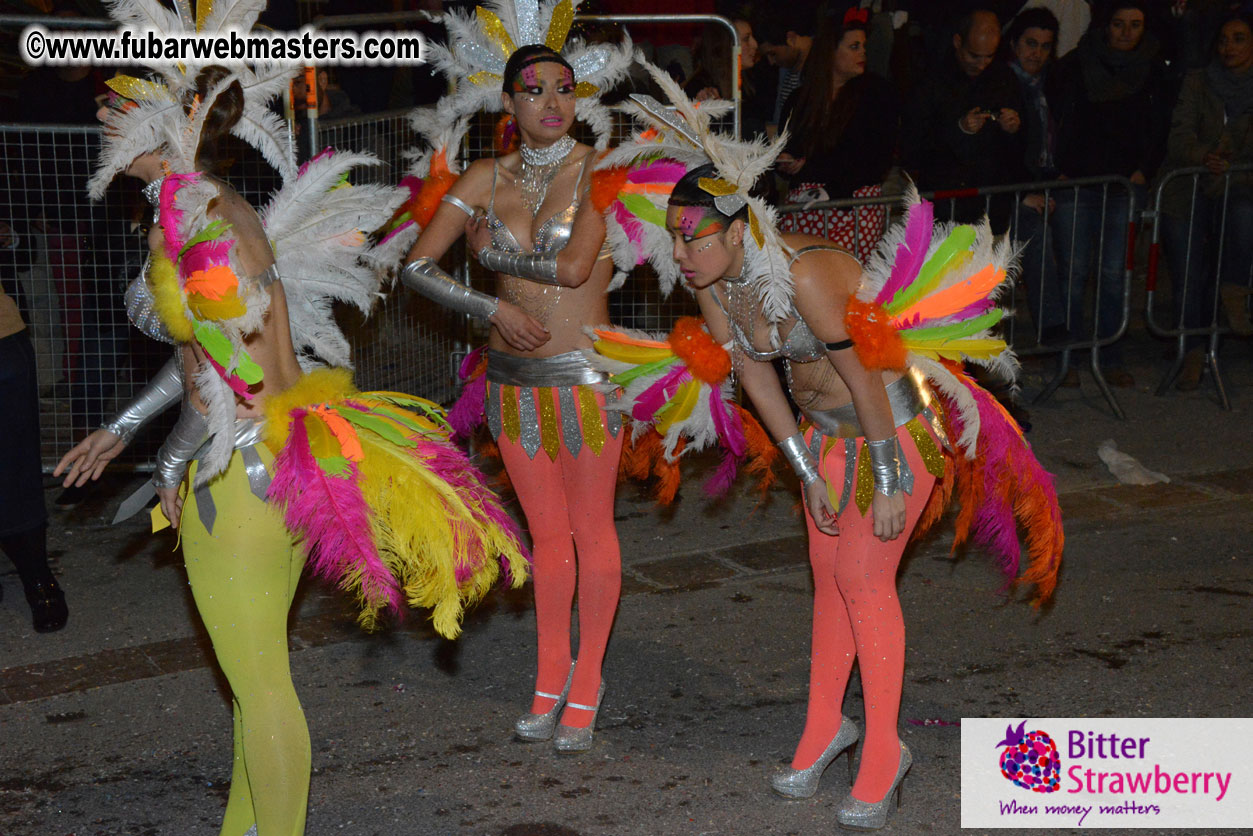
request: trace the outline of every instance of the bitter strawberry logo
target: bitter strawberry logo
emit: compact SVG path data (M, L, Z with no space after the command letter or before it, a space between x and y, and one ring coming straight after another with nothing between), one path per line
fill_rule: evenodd
M1034 792L1051 793L1059 790L1060 774L1060 760L1057 747L1050 735L1040 730L1025 732L1026 720L1015 729L1012 725L1007 726L1005 739L996 745L1005 747L1000 754L1000 769L1006 779L1019 786Z

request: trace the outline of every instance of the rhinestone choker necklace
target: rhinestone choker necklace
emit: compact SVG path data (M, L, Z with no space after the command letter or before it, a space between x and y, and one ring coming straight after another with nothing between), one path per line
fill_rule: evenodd
M568 134L544 148L534 148L522 142L519 148L524 165L533 166L546 166L561 162L577 144Z
M518 183L522 201L534 218L544 202L548 189L566 158L576 143L569 135L565 135L561 139L542 149L535 149L521 143L520 148L522 162Z

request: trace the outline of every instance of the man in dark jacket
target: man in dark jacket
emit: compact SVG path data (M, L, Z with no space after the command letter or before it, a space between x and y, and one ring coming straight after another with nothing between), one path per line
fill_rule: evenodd
M1022 159L1021 116L1022 105L1017 82L1009 67L996 57L1000 42L1000 25L996 14L988 10L975 10L962 18L953 37L953 49L938 67L921 81L904 116L903 149L904 164L923 189L962 189L1010 182ZM960 220L974 220L984 212L984 199L968 199L955 202L954 215ZM1004 227L1009 208L993 206L994 226ZM940 200L936 210L947 215L950 203Z

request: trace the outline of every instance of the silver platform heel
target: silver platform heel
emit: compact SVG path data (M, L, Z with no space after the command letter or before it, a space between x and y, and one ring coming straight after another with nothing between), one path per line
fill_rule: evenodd
M567 707L593 712L591 722L585 728L576 728L558 724L553 740L555 750L560 753L572 753L591 749L595 723L606 688L603 678L598 691L596 706L590 706L567 702Z
M536 690L533 695L554 700L554 705L546 712L538 714L532 713L523 714L515 723L514 730L518 739L529 742L542 742L552 738L559 713L565 704L567 695L571 686L574 669L573 662L561 694L553 694Z
M776 792L788 798L801 799L812 797L816 792L822 775L828 766L843 752L848 751L848 770L851 787L852 769L852 761L860 734L855 723L844 715L837 732L826 748L811 766L800 771L789 767L780 768L771 778L771 785Z
M856 831L871 831L883 828L886 824L893 807L899 809L903 781L912 764L912 756L907 746L901 741L900 746L900 761L895 779L882 800L876 803L867 802L856 799L850 794L843 800L836 814L837 822L841 828ZM895 806L891 803L895 795Z

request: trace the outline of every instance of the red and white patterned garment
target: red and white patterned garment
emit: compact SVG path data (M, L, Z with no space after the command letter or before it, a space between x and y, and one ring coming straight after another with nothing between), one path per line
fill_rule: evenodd
M796 232L824 237L853 254L864 263L874 250L885 231L888 208L884 206L867 206L845 209L803 210L780 215L779 229L786 232ZM821 183L800 183L788 191L787 203L801 204L829 200ZM854 191L853 198L881 197L882 187L876 184L861 187Z

